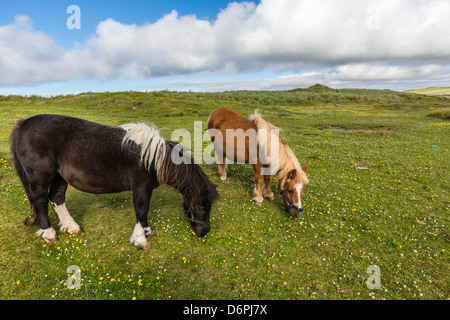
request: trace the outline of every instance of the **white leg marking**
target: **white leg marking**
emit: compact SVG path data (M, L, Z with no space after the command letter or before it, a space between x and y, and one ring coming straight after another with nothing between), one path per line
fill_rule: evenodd
M133 243L135 246L140 247L145 247L145 244L148 243L148 242L145 236L145 232L144 228L142 228L141 224L138 222L135 226L134 230L130 238L130 243Z
M257 188L255 184L254 191L254 196L252 200L258 202L258 204L261 204L262 203L264 199L262 195L258 198L256 194L257 192Z
M151 229L150 227L147 227L143 229L144 231L144 233L146 237L150 237L154 235L154 233Z
M51 202L52 205L54 209L57 214L60 221L60 228L61 232L67 232L71 233L72 232L79 231L80 229L79 225L76 223L69 213L66 207L65 203L64 203L60 205L56 205L55 203Z
M299 202L293 205L298 206L296 207L300 208L302 207L301 196L301 191L303 187L303 185L304 184L300 183L296 185L296 190L299 201Z
M56 232L51 226L50 228L44 229L39 229L36 233L37 236L41 236L41 234L43 238L56 238Z

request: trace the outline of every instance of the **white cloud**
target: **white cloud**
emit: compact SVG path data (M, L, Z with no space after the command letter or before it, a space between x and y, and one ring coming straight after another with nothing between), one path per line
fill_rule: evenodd
M192 75L213 75L271 70L277 72L290 70L297 74L264 81L260 85L286 86L280 84L320 82L337 83L414 81L414 77L426 77L430 82L449 80L450 48L450 2L446 0L380 0L375 2L367 0L263 0L257 5L251 2L231 3L219 13L214 21L202 20L194 16L179 16L175 10L154 23L142 25L127 25L111 19L101 21L90 40L74 49L64 50L49 36L33 28L30 18L18 15L13 24L0 27L0 86L24 85L78 78L110 79L116 77L135 79L145 79L163 76ZM303 69L331 68L332 71L317 73L302 73Z
M51 38L40 32L33 30L31 19L22 15L15 18L14 24L0 27L0 75L1 73L0 83L5 84L13 84L27 82L33 78L32 82L58 80L58 75L51 76L53 72L47 73L46 69L42 69L38 63L55 66L54 61L59 59L59 55L64 54L62 48L58 47Z
M41 32L34 29L30 18L23 15L16 16L13 24L0 27L0 86L25 86L49 82L62 81L77 77L92 77L103 78L108 75L106 71L109 70L105 64L99 61L96 61L91 51L87 48L83 48L66 51L60 46L49 36Z
M210 91L255 90L286 90L294 88L301 88L310 86L319 83L335 88L370 88L385 89L394 88L400 90L433 86L439 87L448 86L450 77L450 65L445 67L438 65L402 66L396 66L381 64L350 64L336 67L330 70L311 71L302 73L297 73L270 78L251 80L217 80L213 79L206 81L197 81L191 80L163 82L147 87L151 89L189 90L200 91Z

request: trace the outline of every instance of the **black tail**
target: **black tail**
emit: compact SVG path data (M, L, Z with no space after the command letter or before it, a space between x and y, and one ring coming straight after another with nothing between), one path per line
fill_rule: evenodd
M20 161L17 155L16 150L17 143L19 131L21 125L24 120L19 120L13 128L10 137L10 141L11 145L10 146L13 157L14 164L15 170L20 179L23 186L29 199L29 185L27 177ZM35 225L38 223L36 215L30 202L32 214L31 218L27 217L23 223L27 226Z

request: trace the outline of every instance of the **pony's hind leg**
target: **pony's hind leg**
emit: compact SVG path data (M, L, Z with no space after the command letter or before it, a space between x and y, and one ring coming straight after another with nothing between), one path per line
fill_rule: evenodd
M226 183L227 178L226 165L226 157L218 152L216 152L216 154L218 161L218 165L219 177L222 183Z
M136 224L132 234L130 238L130 243L134 244L137 248L146 250L151 247L150 243L147 241L147 237L150 237L154 235L154 233L148 224L147 215L149 209L152 192L152 190L149 186L142 182L142 185L138 185L132 188L133 194L133 201L135 210L136 218Z
M37 216L32 205L31 206L31 216L26 218L24 221L24 225L28 227L38 225L39 223Z
M269 200L273 201L275 199L273 191L272 192L271 187L270 180L271 182L271 177L270 175L266 175L264 176L263 191L263 196Z
M81 234L82 232L78 224L74 220L69 213L65 204L65 194L68 185L66 181L57 173L53 179L50 186L49 197L50 202L52 206L57 214L60 221L60 232L67 232L72 235Z
M261 206L262 206L263 198L262 192L261 190L261 186L263 182L263 177L260 173L260 168L255 165L253 166L254 170L254 179L255 183L254 194L253 200L256 205Z
M42 236L47 243L54 243L58 241L58 238L55 231L52 227L50 222L48 218L48 185L36 184L30 183L30 190L29 199L37 218L39 225L39 229L36 234L39 236Z
M226 165L224 162L223 164L219 164L218 166L219 170L219 176L222 183L226 183L227 177L226 169Z

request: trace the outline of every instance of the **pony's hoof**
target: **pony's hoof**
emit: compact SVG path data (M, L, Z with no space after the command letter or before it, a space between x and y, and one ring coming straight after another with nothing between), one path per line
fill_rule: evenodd
M45 237L43 238L46 243L55 243L59 241L57 237Z
M36 218L31 217L27 217L24 221L24 225L28 227L30 226L34 226L38 224L38 222Z
M220 178L221 183L224 183L224 185L227 181L226 177L225 179Z
M254 204L260 207L261 207L263 202L261 201L259 201L255 199L253 200L254 202Z
M275 197L273 196L265 196L266 199L270 201L274 201L275 199Z
M152 229L150 232L145 233L145 237L151 237L155 235L155 233Z
M143 243L141 243L138 245L138 249L146 250L150 248L151 246L151 244L147 242Z
M71 235L81 235L83 232L79 229L71 231L68 233Z

